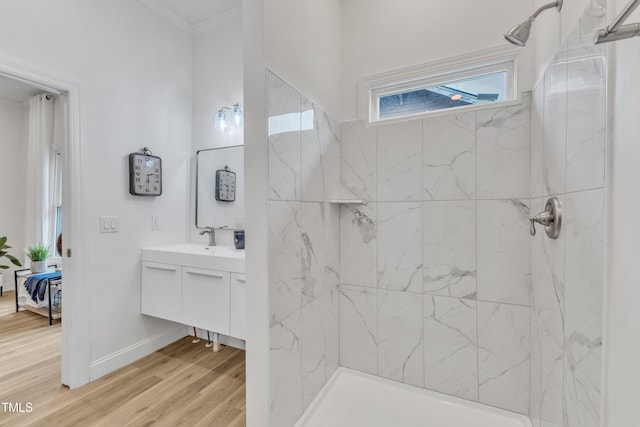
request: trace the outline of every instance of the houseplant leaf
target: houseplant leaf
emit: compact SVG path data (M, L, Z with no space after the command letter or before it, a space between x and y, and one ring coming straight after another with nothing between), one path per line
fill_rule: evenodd
M7 250L11 248L11 246L6 245L7 240L7 236L0 236L0 260L3 258L7 258L10 262L16 266L20 266L22 265L18 259L8 253ZM0 265L0 269L7 269L10 267L5 265Z

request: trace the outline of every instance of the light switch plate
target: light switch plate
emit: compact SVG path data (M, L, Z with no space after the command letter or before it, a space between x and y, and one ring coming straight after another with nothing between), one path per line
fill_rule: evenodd
M161 229L161 223L160 216L158 215L152 215L152 230L157 230Z
M115 233L119 232L119 217L115 216L100 216L100 233Z

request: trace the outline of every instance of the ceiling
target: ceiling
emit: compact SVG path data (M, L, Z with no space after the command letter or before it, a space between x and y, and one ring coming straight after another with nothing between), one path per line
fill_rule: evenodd
M207 27L221 20L224 20L225 16L234 15L240 12L242 4L242 0L141 0L148 6L167 18L175 24L188 31L197 33L199 28Z
M0 99L11 100L9 101L20 102L25 101L32 96L43 92L43 90L35 88L17 80L0 75Z

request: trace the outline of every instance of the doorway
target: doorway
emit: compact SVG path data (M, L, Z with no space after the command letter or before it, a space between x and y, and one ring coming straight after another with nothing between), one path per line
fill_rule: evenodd
M69 79L61 78L52 73L47 73L23 63L18 63L6 58L0 58L0 76L12 80L15 85L19 83L36 91L57 94L65 100L62 123L65 128L65 135L60 155L61 165L61 204L64 208L61 224L64 234L61 257L64 271L64 298L63 302L64 320L61 325L62 333L61 360L61 383L73 389L89 382L89 369L90 361L89 346L84 344L90 332L88 307L85 301L83 288L79 285L82 281L82 254L83 242L82 231L84 224L82 200L83 188L83 155L82 130L80 110L81 98L81 85Z
M50 322L60 317L61 299L60 273L62 258L54 242L61 238L62 216L62 153L64 142L64 94L48 92L8 77L0 76L0 179L3 190L0 196L1 203L4 209L0 210L0 237L5 255L0 261L3 266L0 278L0 296L4 297L3 313L16 312L20 309L47 316ZM38 264L45 276L33 276L30 267L38 272ZM9 310L12 304L7 304L7 299L16 301L13 310ZM48 277L50 281L39 278ZM31 291L29 295L26 284ZM52 302L50 309L49 298Z

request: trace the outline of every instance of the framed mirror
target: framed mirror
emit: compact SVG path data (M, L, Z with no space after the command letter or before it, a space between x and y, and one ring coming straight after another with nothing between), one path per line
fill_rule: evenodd
M195 222L196 228L209 228L244 229L244 145L201 150L196 153L196 213ZM233 189L229 188L231 174L235 174ZM222 189L227 197L220 197ZM234 198L229 196L232 189L234 193Z

